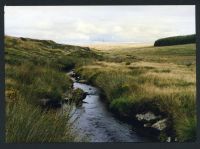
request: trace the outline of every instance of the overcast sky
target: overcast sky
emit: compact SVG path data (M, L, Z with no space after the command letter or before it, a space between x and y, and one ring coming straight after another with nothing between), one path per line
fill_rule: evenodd
M181 5L183 6L52 6L22 6L5 6L5 34L7 35L24 37L53 40L59 43L84 43L107 42L124 42L147 43L153 43L156 39L169 36L191 34L195 33L195 6Z

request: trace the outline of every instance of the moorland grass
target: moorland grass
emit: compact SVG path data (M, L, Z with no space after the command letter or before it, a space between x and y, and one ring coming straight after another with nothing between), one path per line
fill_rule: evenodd
M6 142L9 143L37 143L64 142L68 141L68 142L77 140L78 142L78 136L73 133L72 128L73 130L72 124L69 123L69 121L70 117L66 115L58 113L59 112L53 111L48 111L46 112L42 111L40 107L38 107L34 106L29 103L19 95L20 96L15 96L15 99L19 101L16 103L8 103L7 101L6 108Z
M6 96L6 142L12 143L15 142L21 143L34 142L66 142L79 141L79 134L74 134L73 129L73 123L70 123L69 116L70 110L62 114L55 110L46 111L40 107L42 99L48 99L59 102L64 98L64 96L72 92L72 81L63 70L69 70L84 59L84 63L90 62L93 57L98 57L96 54L89 50L89 48L67 45L58 44L52 41L39 40L24 38L18 38L7 36L5 38L5 56L6 90L5 88Z
M196 69L195 44L189 44L172 46L156 47L140 47L108 50L104 51L93 50L83 47L65 45L61 45L51 41L36 40L23 38L17 38L6 36L5 40L6 82L6 105L7 103L6 114L7 121L6 128L6 138L7 142L46 142L75 141L77 137L70 131L74 124L69 124L69 118L63 119L62 115L58 115L54 112L43 112L38 106L38 102L43 98L50 98L53 100L61 100L65 92L72 92L71 88L72 83L62 70L68 70L74 67L77 74L100 88L105 96L111 110L123 117L133 118L136 113L151 111L162 115L170 119L170 125L173 132L179 141L190 141L195 140L196 136L196 81ZM68 125L64 128L64 123Z
M196 132L195 134L196 126L196 92L195 49L195 45L186 45L157 48L150 47L139 49L128 49L130 50L123 49L110 51L109 55L106 55L105 61L100 61L95 63L76 68L76 72L86 79L100 88L107 98L110 108L119 115L125 117L133 118L136 113L151 111L155 113L160 114L170 119L170 124L172 131L179 141L190 141L196 139ZM142 58L139 61L129 60L131 63L127 66L126 57L127 54L136 57L140 56ZM121 56L122 62L116 61L112 58ZM188 62L192 64L189 66L184 64Z
M32 142L60 142L73 141L77 138L71 131L72 127L69 123L69 117L59 114L55 111L49 112L51 111L46 112L41 110L40 104L40 100L44 98L55 100L62 100L64 93L71 90L70 86L73 85L71 81L65 74L56 71L52 69L33 65L28 63L18 66L14 66L6 65L6 142L12 143L13 142L23 143Z

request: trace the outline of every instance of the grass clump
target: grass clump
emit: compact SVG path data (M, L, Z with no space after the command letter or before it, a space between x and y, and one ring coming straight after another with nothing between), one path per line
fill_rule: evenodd
M16 97L14 98L18 98L18 103L7 103L6 110L6 142L9 143L41 143L56 142L60 142L73 141L77 139L77 136L73 134L72 129L72 124L68 123L70 117L66 115L66 116L57 112L53 111L49 111L47 112L41 111L41 107L36 107L31 105L24 99L19 95L19 97L14 96Z
M43 98L47 98L53 100L62 100L62 94L66 92L71 90L72 82L68 76L67 76L63 73L47 67L43 66L37 66L32 64L26 63L27 64L22 64L18 66L10 66L10 65L6 67L6 75L7 77L16 81L16 86L15 86L21 93L24 97L32 103L39 104L40 100Z
M182 142L187 141L191 141L191 142L196 140L197 132L197 118L196 116L188 117L180 116L182 117L179 117L177 121L176 126L175 126L177 131L177 135L178 139Z
M6 82L6 124L6 142L16 142L20 143L35 142L63 142L76 140L76 136L71 132L73 126L69 124L69 117L67 117L63 114L60 114L55 111L49 112L44 112L39 105L42 98L48 98L52 100L56 100L61 101L63 93L70 90L71 80L63 74L50 69L44 67L30 66L28 64L17 66L6 66L6 80L14 80L15 83Z
M128 65L132 64L129 62L124 63L127 65Z

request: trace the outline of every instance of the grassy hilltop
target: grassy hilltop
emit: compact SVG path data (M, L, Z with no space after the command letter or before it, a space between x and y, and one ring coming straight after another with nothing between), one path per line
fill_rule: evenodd
M196 36L194 33L193 35L179 36L165 38L159 39L156 41L155 40L154 46L166 46L173 45L188 44L195 43L196 41Z
M145 47L131 47L115 48L108 50L91 49L84 47L58 44L52 41L23 38L18 38L7 36L5 38L6 100L6 142L57 142L78 141L78 135L72 132L73 124L69 123L69 116L64 116L53 110L46 112L42 111L40 107L41 100L47 98L57 102L63 99L65 94L72 92L72 82L64 71L75 67L75 71L84 79L100 88L110 109L119 116L131 119L135 119L135 115L139 113L152 112L165 118L168 120L168 130L162 132L158 137L161 141L166 140L168 133L180 141L193 141L196 137L196 51L195 44L190 44L170 46L156 47L151 46Z

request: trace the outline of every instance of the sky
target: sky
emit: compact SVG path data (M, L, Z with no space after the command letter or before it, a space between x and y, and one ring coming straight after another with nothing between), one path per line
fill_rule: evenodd
M195 34L195 5L158 6L156 6L5 6L5 35L20 37L26 37L40 39L53 40L59 43L97 43L101 42L126 43L151 43L160 38L179 35Z

